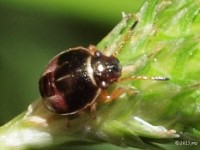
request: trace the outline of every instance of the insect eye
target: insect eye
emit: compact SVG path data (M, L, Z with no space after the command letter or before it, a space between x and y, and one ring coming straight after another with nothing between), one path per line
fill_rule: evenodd
M118 72L119 68L117 65L114 65L110 66L110 68L111 70L116 72L117 70Z
M102 55L102 53L101 52L97 50L94 55L96 57L101 57Z
M113 65L112 68L112 70L116 71L117 70L117 66L115 65Z

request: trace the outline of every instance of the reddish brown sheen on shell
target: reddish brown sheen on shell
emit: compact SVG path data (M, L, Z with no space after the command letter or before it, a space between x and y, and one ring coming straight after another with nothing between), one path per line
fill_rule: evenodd
M75 113L89 105L93 103L94 99L97 95L99 87L95 86L91 81L90 77L88 76L87 69L87 61L88 57L91 57L91 54L87 51L83 49L79 49L77 50L69 50L61 53L52 59L47 67L46 71L45 71L40 79L40 92L43 98L45 105L51 110L59 114L71 114Z
M101 91L101 89L105 89L111 84L118 81L117 80L121 75L121 67L119 61L116 57L112 56L107 56L103 55L100 51L96 50L87 49L82 47L77 47L62 52L57 55L50 61L39 82L40 88L40 92L45 104L50 110L63 115L69 115L77 113L81 110L91 106L95 102Z

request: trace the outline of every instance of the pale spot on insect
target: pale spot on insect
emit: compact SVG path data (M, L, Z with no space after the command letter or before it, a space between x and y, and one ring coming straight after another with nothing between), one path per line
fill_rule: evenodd
M103 65L100 64L100 66L99 64L97 68L99 72L102 72L104 69Z
M56 80L56 81L60 81L68 78L73 77L73 75L68 75L61 77Z

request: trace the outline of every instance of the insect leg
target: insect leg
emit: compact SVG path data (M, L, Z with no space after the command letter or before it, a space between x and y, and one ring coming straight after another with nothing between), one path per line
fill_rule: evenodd
M102 90L102 92L100 96L100 100L99 101L104 103L108 103L115 100L122 95L122 94L127 93L130 95L138 94L136 93L138 92L134 89L132 88L128 88L120 87L118 88L111 92L113 93L109 94L106 90Z

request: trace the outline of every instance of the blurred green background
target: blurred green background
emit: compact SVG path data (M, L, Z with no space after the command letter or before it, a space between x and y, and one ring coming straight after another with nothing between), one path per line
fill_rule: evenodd
M38 80L47 62L56 54L70 47L75 47L81 45L86 47L90 44L97 44L121 19L121 13L124 12L129 13L136 12L144 2L143 0L125 0L121 1L113 0L103 0L99 1L89 0L32 0L0 0L0 66L1 70L0 77L0 125L2 125L25 110L30 103L39 98L38 84ZM95 145L95 149L102 149L104 146L96 147ZM113 148L113 146L106 145L106 148ZM119 149L121 148L114 147L114 149Z

